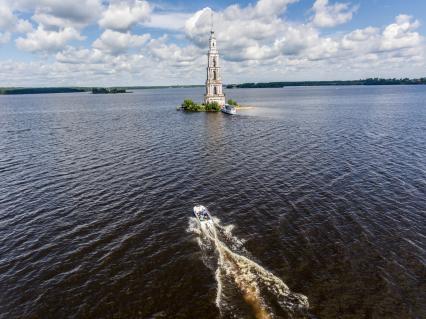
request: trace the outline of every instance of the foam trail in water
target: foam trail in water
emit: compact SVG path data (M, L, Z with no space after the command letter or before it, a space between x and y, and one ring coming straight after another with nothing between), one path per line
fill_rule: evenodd
M292 293L284 282L279 278L242 254L247 254L243 247L244 242L232 234L233 225L222 226L217 218L213 218L213 221L200 224L195 218L191 218L188 230L198 235L197 241L201 249L203 262L212 270L216 267L215 274L217 286L216 304L221 312L231 313L234 317L238 317L240 310L234 305L236 289L250 307L256 318L261 319L267 319L276 317L272 305L279 305L280 311L284 311L288 317L303 317L309 306L307 297L303 295Z

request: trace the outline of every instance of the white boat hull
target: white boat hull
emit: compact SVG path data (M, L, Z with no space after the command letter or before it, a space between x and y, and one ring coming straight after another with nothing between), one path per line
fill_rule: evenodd
M225 104L223 108L221 110L223 113L231 115L235 115L236 113L236 109L235 107L228 104Z

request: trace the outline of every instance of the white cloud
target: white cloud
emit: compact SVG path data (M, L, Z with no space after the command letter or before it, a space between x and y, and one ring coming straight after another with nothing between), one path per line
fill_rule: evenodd
M395 22L390 24L381 30L378 28L370 27L355 30L343 36L341 40L341 49L348 50L364 54L374 53L375 54L383 54L397 51L400 53L393 53L405 56L410 53L414 53L419 54L422 50L424 46L424 39L419 33L415 31L420 25L418 21L407 15L400 15L395 18Z
M219 39L218 45L224 59L232 61L274 61L278 64L278 60L299 65L304 61L318 61L349 58L361 54L373 54L391 50L398 50L408 47L422 47L421 35L413 30L418 27L419 23L410 17L401 15L396 18L396 22L385 27L382 32L379 28L368 27L351 32L347 34L322 37L314 23L305 24L288 22L281 17L281 13L289 2L277 2L274 10L264 9L268 15L262 16L259 9L262 5L267 7L273 4L259 1L255 6L249 6L242 8L237 5L232 5L220 12L214 12L215 29ZM187 38L201 48L206 47L209 37L211 8L203 8L188 19L185 25L185 31ZM347 4L337 3L330 6L327 1L316 1L317 15L322 9L321 22L321 26L329 26L341 23L350 19L355 8Z
M152 13L149 20L143 23L143 25L148 27L161 29L172 30L176 30L180 31L184 29L185 23L192 15L188 13L177 13L173 12L171 13Z
M95 48L113 54L118 54L126 52L129 48L140 47L150 39L150 34L134 35L129 32L125 33L115 31L111 30L105 30L99 38L94 41L93 46Z
M386 50L391 50L416 47L420 45L422 41L422 38L418 32L414 32L420 25L419 20L413 20L411 16L400 14L402 15L397 16L395 23L389 25L383 30L382 36L381 49Z
M329 4L329 0L316 0L313 6L314 15L312 19L313 24L318 27L333 27L337 25L345 23L351 20L354 12L357 10L357 6L352 6L348 3L341 3Z
M419 65L425 65L425 52L423 38L415 29L419 26L418 22L407 16L401 15L397 17L395 22L383 28L369 27L352 31L346 34L336 34L323 37L314 23L292 23L285 20L277 9L273 15L262 16L257 9L260 5L241 7L234 5L214 14L215 28L218 39L218 46L227 66L233 65L232 73L244 69L247 77L251 76L249 70L256 70L253 78L264 72L272 77L281 72L282 76L290 69L293 75L306 70L336 70L336 74L342 74L346 77L350 74L355 74L356 68L365 70L366 64L383 72L386 64L391 71L392 65L401 69L402 59L408 60ZM204 8L188 19L185 25L186 37L201 48L206 48L209 35L211 8ZM323 1L326 5L326 11L329 18L333 16L333 22L322 21L322 26L329 26L339 24L351 18L355 8L344 4L329 5ZM353 64L354 70L345 70ZM236 63L227 63L230 61L238 62L239 66L235 67Z
M380 40L380 28L368 27L363 29L357 29L343 36L341 40L341 48L344 50L351 50L355 51L360 50L365 50L370 52L377 51Z
M41 25L37 29L27 34L25 39L21 37L16 40L16 44L18 48L25 51L34 52L54 52L63 49L67 42L71 40L83 40L84 38L78 31L70 27L66 27L59 31L53 31L45 30Z
M219 12L214 12L213 19L215 30L221 34L221 42L230 45L231 41L241 42L235 45L235 48L250 39L256 40L269 39L277 35L281 31L282 21L279 17L286 9L288 5L299 0L259 0L255 6L249 5L242 8L238 5L232 5ZM205 45L208 39L211 26L211 16L212 10L208 7L198 11L185 22L185 31L188 38L200 46Z
M214 18L215 30L219 38L219 47L225 59L235 61L271 59L283 54L292 55L296 55L321 40L317 31L312 26L303 24L292 24L285 21L280 17L280 13L285 7L282 2L281 11L277 9L273 15L269 15L269 11L266 10L267 15L264 16L260 15L259 6L260 1L256 7L249 6L244 9L234 5L227 8L223 11L214 13ZM204 8L194 14L191 18L187 20L185 27L186 36L197 45L205 48L208 41L210 26L210 16L212 12L210 8Z
M16 28L15 30L20 33L28 33L32 31L33 29L33 27L31 23L27 20L25 20L19 19L16 24Z
M9 6L5 3L0 1L0 30L7 30L12 29L16 22L17 18L14 16L12 11Z
M69 46L63 50L55 55L56 61L61 63L74 64L97 64L104 63L107 56L104 52L98 49L77 48Z
M255 16L265 17L270 16L276 16L281 14L286 9L289 4L294 3L300 1L298 0L259 0L253 10L249 7L248 6L247 11L251 13Z
M184 47L177 46L176 44L166 44L167 38L165 36L158 39L152 39L147 46L147 48L152 57L158 61L166 63L174 67L194 66L193 62L198 65L197 60L199 61L205 57L203 50L193 45L189 45Z
M110 29L118 31L129 31L135 24L143 22L148 21L151 13L151 8L148 2L144 1L135 0L130 3L123 1L110 3L106 11L103 12L102 17L99 21L100 26L106 29Z
M96 20L99 16L102 10L102 5L100 0L81 0L77 1L59 0L30 0L22 1L18 1L22 10L31 10L35 12L32 19L47 28L56 27L66 27L81 28Z
M3 31L2 35L3 43L8 42L11 37L11 32L15 32L24 33L32 31L32 26L30 22L22 19L18 19L14 14L10 5L5 2L0 0L0 32Z

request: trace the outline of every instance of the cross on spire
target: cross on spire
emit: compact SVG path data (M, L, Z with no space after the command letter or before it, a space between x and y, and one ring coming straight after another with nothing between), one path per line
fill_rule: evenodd
M214 25L213 22L213 10L211 10L211 22L210 20L211 24L211 33L215 32L213 30Z

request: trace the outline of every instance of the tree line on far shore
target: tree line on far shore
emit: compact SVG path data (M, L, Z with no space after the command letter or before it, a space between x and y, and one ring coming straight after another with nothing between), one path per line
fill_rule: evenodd
M90 91L94 94L107 94L124 93L128 93L125 88L101 88L103 87L96 88L74 87L43 87L41 88L0 88L0 95L4 95L27 94L40 94L63 93L67 93L86 92Z
M403 78L399 79L395 78L390 79L376 78L369 78L361 80L325 81L303 81L271 82L248 83L236 84L229 84L225 87L229 89L236 88L280 88L288 86L328 86L351 85L422 85L426 84L426 77L415 79ZM127 93L126 89L131 89L170 88L170 86L145 87L139 86L141 87L133 87L106 88L78 87L37 87L8 87L0 88L0 95L13 94L36 94L59 93L90 92L96 94ZM181 87L202 87L201 85L197 86L191 85L186 86L182 85Z
M425 78L413 79L406 78L396 79L368 78L363 80L323 81L310 81L276 82L268 82L233 84L228 85L225 87L229 89L236 88L280 88L288 86L322 86L345 85L409 85L426 84L426 76Z
M0 94L6 95L21 94L40 94L61 93L67 93L84 92L87 90L83 88L60 87L46 87L44 88L0 88Z

